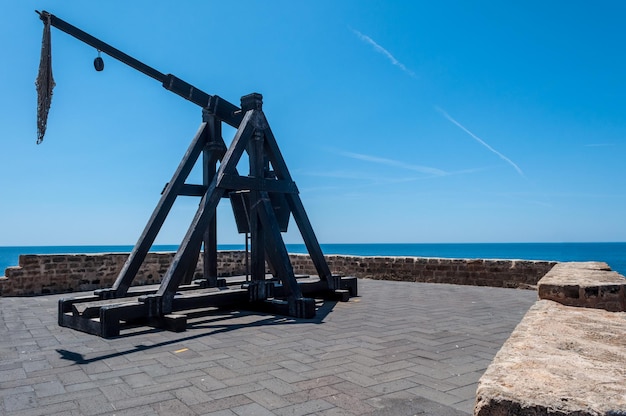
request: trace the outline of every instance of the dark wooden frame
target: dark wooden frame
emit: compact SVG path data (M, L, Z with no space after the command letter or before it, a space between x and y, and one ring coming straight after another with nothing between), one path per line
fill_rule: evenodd
M302 203L298 189L289 172L262 109L262 97L259 93L241 97L244 115L228 150L221 135L221 120L206 108L203 113L203 121L170 181L165 187L153 213L112 287L95 291L93 296L59 300L59 324L104 337L118 336L123 323L139 322L177 331L186 329L186 316L178 313L188 308L227 306L261 310L302 318L315 317L315 300L305 294L344 301L357 294L356 278L332 276ZM221 199L243 192L247 194L246 198L251 249L250 280L237 287L227 286L225 279L218 278L216 209ZM158 289L128 291L177 197L182 195L202 197L198 209ZM299 282L293 270L270 194L282 195L301 234L317 272L318 277ZM197 185L184 183L202 154L203 184ZM244 152L249 156L249 176L238 174L237 167ZM200 254L204 256L202 279L193 279ZM272 276L266 274L266 264Z
M203 108L203 121L170 181L166 185L156 207L112 287L95 291L93 296L59 300L59 324L105 337L118 335L122 322L144 321L149 324L175 330L185 330L186 316L173 313L190 308L244 304L247 308L268 310L300 318L315 317L315 301L308 294L345 300L357 294L356 278L332 276L302 203L297 187L290 174L262 109L262 95L254 93L241 97L241 109L216 95L210 95L171 74L164 74L49 13L38 12L43 21L160 82L167 89ZM218 277L217 256L217 228L216 209L221 199L243 192L247 193L246 223L250 236L251 253L250 264L250 280L236 288L227 288L226 281ZM129 289L178 196L201 196L198 209L158 289ZM296 279L281 233L285 227L285 209L287 222L289 215L293 215L319 277L302 283ZM202 184L187 184L186 180L201 156L203 173ZM238 129L228 149L222 137L222 122ZM249 156L249 175L243 176L238 173L237 166L244 152ZM194 279L200 254L204 265L202 279ZM279 202L281 212L279 221L272 201ZM266 275L266 264L273 275L270 279Z

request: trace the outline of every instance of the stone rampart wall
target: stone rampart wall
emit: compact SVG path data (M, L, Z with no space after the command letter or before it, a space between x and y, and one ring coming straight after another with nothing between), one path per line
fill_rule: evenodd
M332 273L379 280L409 281L420 282L516 288L534 288L537 283L557 262L543 261L509 260L457 259L409 257L382 257L331 255L326 255L326 259ZM308 255L292 254L290 257L296 274L316 274L314 267Z
M557 263L540 261L444 259L409 257L375 257L328 255L327 261L332 273L372 279L426 282L503 287L532 287ZM6 268L5 277L0 277L0 296L22 296L83 291L111 287L129 254L67 254L63 255L20 255L19 266ZM132 285L158 284L173 258L174 253L149 253ZM245 274L245 253L241 251L219 251L218 256L218 271L221 276ZM317 274L309 255L291 254L291 259L295 273L313 275ZM202 273L202 257L196 272L199 278Z
M626 312L626 279L620 274L614 271L604 262L569 262L559 264L550 270L538 283L538 292L539 298L558 302L564 305L588 308L603 309L613 312Z
M512 415L559 416L613 416L626 415L626 279L601 262L570 262L558 264L538 282L539 300L530 309L505 343L479 381L474 416Z
M23 296L82 291L111 287L128 257L126 253L105 253L101 254L60 254L38 255L19 255L19 266L6 268L5 277L0 277L0 296ZM148 254L132 285L158 284L175 256L173 252L148 253ZM222 276L245 273L245 259L243 253L239 251L220 251L218 257L218 267ZM198 278L202 275L203 260L201 255L197 270Z

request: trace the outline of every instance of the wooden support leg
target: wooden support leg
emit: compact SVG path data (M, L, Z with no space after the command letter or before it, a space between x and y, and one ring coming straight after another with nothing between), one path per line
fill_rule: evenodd
M203 198L194 218L171 264L166 273L156 294L157 297L162 297L161 314L167 314L171 313L172 304L175 293L191 263L196 257L197 250L207 227L209 222L215 214L216 208L225 190L215 187L215 180Z
M267 192L260 192L261 196L261 201L259 209L259 216L264 229L268 236L267 240L271 242L266 249L269 260L278 277L285 287L287 296L294 299L302 298L302 294L295 277L288 253L282 238L282 236Z
M329 268L304 208L301 200L297 194L287 194L286 197L296 223L300 231L308 251L320 278L320 279L328 281L330 290L340 289L339 284L339 278L333 276Z
M317 272L320 279L327 281L331 290L339 289L339 283L337 278L333 277L314 232L298 193L289 193L285 195L289 206ZM265 144L267 151L268 157L274 168L276 175L279 179L292 180L286 164L279 149L275 138L271 130L268 125L264 132L265 136Z
M218 160L221 160L226 150L223 142L222 135L221 122L217 119L215 115L205 112L202 120L207 122L208 137L207 144L203 151L203 185L208 187L213 180L216 173L216 167ZM206 231L203 237L203 278L207 283L209 287L218 287L217 266L217 217L216 215L210 220Z

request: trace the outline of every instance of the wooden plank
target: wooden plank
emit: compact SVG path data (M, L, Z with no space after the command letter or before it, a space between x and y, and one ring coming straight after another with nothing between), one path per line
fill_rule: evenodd
M86 319L79 316L75 316L70 313L67 313L59 315L59 326L66 327L83 332L93 335L102 336L102 328L101 324L98 320Z
M235 105L216 95L211 96L207 110L214 114L222 121L235 128L239 128L243 121L245 112Z
M259 218L259 211L261 208L261 193L258 191L251 191L248 193L250 201L250 233L251 249L250 253L251 277L252 281L261 281L265 279L265 263L264 230ZM262 132L258 130L256 120L262 116L262 112L255 111L253 121L255 128L254 133L249 140L247 148L249 161L249 174L256 179L263 179L265 172L265 161L263 149L263 144L264 138Z
M226 174L222 176L218 186L230 190L254 190L281 193L298 193L298 189L296 185L293 181L285 180L269 179L253 177L242 176L230 174Z
M252 281L260 281L265 280L265 243L264 231L258 216L260 198L258 191L252 191L249 193L250 203L250 219L250 275Z
M194 196L199 197L203 196L206 192L207 186L202 185L184 184L179 188L178 195L183 196Z
M99 309L103 306L118 305L122 303L137 303L137 298L123 298L121 299L114 299L94 301L88 302L74 303L72 306L72 313L75 315L81 316L85 318L91 318L99 316Z
M164 313L171 313L171 302L177 289L180 284L194 257L194 250L197 250L211 218L215 215L215 211L224 191L215 187L215 179L213 183L209 188L206 195L204 196L187 232L181 244L161 282L157 295L163 297L163 309Z
M231 289L213 292L201 292L177 296L173 299L172 310L174 312L178 312L193 309L207 308L210 307L239 306L245 303L248 295L246 290L238 288L239 289Z

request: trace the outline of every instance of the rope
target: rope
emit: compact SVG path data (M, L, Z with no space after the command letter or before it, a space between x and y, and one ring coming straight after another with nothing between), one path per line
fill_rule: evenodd
M46 131L48 114L51 104L53 89L55 85L52 73L51 48L51 33L50 29L51 21L51 17L49 14L44 21L44 26L40 62L38 73L35 83L37 94L37 145L42 142Z

